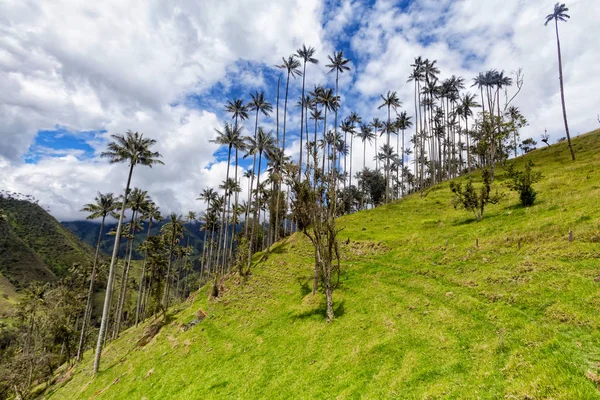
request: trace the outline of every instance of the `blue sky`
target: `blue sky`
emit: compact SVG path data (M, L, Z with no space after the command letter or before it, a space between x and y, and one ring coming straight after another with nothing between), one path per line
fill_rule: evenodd
M81 205L90 201L97 191L120 193L125 166L110 165L99 157L111 135L133 129L156 139L166 165L134 172L134 184L147 189L165 210L182 211L201 208L195 198L205 186L217 186L224 179L226 151L211 143L216 129L231 118L222 110L227 99L241 98L248 102L250 92L263 91L275 108L277 77L285 73L273 67L305 43L317 49L318 66L308 65L306 88L310 90L317 84L333 86L334 80L324 67L334 50L343 50L353 69L340 78L341 118L355 110L367 121L384 113L377 109L380 94L395 89L410 115L414 109L412 85L406 83L412 61L418 56L438 60L442 80L452 75L463 76L468 83L479 71L494 68L508 73L522 67L526 82L516 102L529 121L521 136L539 138L546 128L552 139L564 136L557 79L555 37L551 27L544 27L543 20L554 4L552 0L437 0L394 1L388 0L283 0L279 2L240 2L236 0L167 3L151 0L132 0L124 10L118 0L89 3L58 0L49 2L22 2L0 3L0 13L6 20L0 45L0 188L34 194L61 219L76 219ZM567 105L572 132L578 134L597 127L600 81L586 78L595 75L600 59L597 49L599 2L592 0L574 0L568 3L572 19L561 27ZM296 105L300 95L300 77L290 83L287 152L297 158L300 113ZM274 114L260 120L265 129L275 130ZM280 116L282 120L285 79L281 81ZM253 134L253 119L244 123L246 134ZM371 160L375 149L367 147L367 159ZM354 168L362 166L362 157L356 157ZM362 153L362 146L355 143L354 154ZM249 159L241 161L242 168L249 168Z

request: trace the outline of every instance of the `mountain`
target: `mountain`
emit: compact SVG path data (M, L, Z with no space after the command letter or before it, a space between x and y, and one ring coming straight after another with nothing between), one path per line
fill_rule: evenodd
M88 245L95 247L97 242L100 226L99 222L85 221L73 221L61 222L61 224ZM189 245L194 248L196 256L202 253L202 244L204 233L201 229L201 223L195 222L190 224L186 224L185 240L181 243L186 245L189 237ZM105 226L105 233L101 240L101 251L105 254L111 254L113 249L114 240L114 236L107 234L107 232L116 230L116 223L107 223ZM146 237L147 231L147 220L144 224L144 230L136 233L135 246L134 245L133 259L143 259L143 254L136 250ZM153 222L151 231L151 235L156 235L160 234L160 230L167 221ZM121 246L119 257L125 257L125 246Z
M534 186L538 193L535 205L524 209L519 203L518 195L505 187L506 176L499 168L493 187L506 195L499 204L487 206L482 221L477 222L469 212L454 209L448 181L434 187L423 194L412 194L393 204L339 218L342 265L341 283L333 295L336 320L325 324L324 294L312 295L310 290L314 260L310 243L300 232L274 245L268 259L257 253L251 276L245 280L231 274L221 297L211 301L207 286L171 310L171 321L151 340L139 341L149 330L150 322L124 332L120 339L107 345L99 374L92 378L91 351L77 368L61 371L62 378L44 394L49 399L208 398L520 398L591 399L600 397L597 386L600 381L600 246L600 130L573 139L578 161L572 162L566 142L539 149L515 161L519 169L529 160L545 177ZM473 173L475 186L481 186L481 174ZM467 176L454 181L467 182Z
M14 293L34 281L50 282L66 275L73 263L93 263L93 250L64 227L41 207L30 199L21 196L9 195L3 192L0 198L0 207L6 215L6 220L0 222L0 311L5 311L9 303L14 303Z

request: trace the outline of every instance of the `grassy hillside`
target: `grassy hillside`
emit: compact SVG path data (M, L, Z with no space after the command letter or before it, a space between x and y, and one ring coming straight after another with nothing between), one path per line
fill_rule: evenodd
M91 374L91 354L87 352L85 361L45 394L51 399L208 398L448 398L583 399L600 398L600 270L600 158L600 130L574 139L578 160L572 163L565 143L537 150L517 162L532 160L545 177L536 187L539 192L535 206L522 209L515 194L504 189L502 171L498 171L495 186L508 194L500 204L488 208L482 222L476 222L468 212L452 209L448 182L434 188L422 198L417 194L387 206L341 218L344 263L340 288L333 293L337 318L331 325L324 322L324 296L313 297L309 292L313 264L311 247L301 233L275 245L271 257L254 267L252 276L244 282L233 276L227 283L227 290L218 301L208 301L207 287L173 311L173 320L143 348L137 344L146 326L129 330L106 348L100 374L94 379ZM209 316L195 326L186 327L202 310ZM571 229L574 241L567 240Z
M92 262L93 250L65 228L54 218L38 205L28 201L5 198L0 198L0 208L4 209L8 217L8 224L3 223L3 231L9 231L38 256L55 276L64 276L73 263ZM20 255L26 249L5 249L0 258L5 263L7 257L12 258L11 264L13 269L18 269L20 273L29 274L30 266L40 264L30 259L30 255ZM5 243L14 241L6 239ZM13 276L7 276L11 281Z

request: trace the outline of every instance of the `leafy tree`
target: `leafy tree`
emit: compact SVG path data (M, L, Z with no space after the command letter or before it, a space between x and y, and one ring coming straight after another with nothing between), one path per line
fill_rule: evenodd
M112 290L114 282L116 261L119 247L124 214L132 175L134 167L139 164L151 167L155 164L164 164L158 159L161 157L160 153L149 150L156 142L155 140L146 138L141 134L137 132L127 131L125 135L117 134L111 137L116 141L109 143L107 152L100 153L102 157L109 158L111 163L116 163L125 162L129 163L129 172L123 200L119 216L113 250L112 254L101 322L100 330L97 343L93 370L94 374L98 372L104 338L107 328Z
M540 181L543 177L541 171L532 172L533 163L529 160L522 171L515 169L514 163L507 164L506 170L507 174L511 181L506 184L510 189L519 193L520 201L522 205L526 207L534 204L537 192L533 189L532 185Z
M536 141L532 138L528 138L524 140L523 140L521 144L519 146L523 152L525 154L530 152L536 149L537 141Z
M463 190L462 183L453 182L455 181L450 182L450 188L454 195L453 204L455 209L461 207L473 213L477 221L481 221L483 217L484 209L487 204L497 204L503 196L497 192L495 194L491 194L491 173L488 167L482 170L483 185L478 192L474 186L472 178L471 177Z
M557 46L558 59L561 100L565 129L572 160L575 160L575 153L571 141L567 119L564 91L561 50L558 27L558 21L562 21L566 22L570 17L567 13L569 10L564 3L555 3L553 12L545 17L545 27L551 21L555 21L555 26Z

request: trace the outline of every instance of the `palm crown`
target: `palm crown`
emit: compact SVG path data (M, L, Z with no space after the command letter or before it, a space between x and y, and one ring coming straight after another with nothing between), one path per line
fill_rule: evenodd
M125 161L129 162L131 166L138 164L152 167L153 164L165 164L157 158L161 157L160 153L151 151L150 147L156 143L155 139L144 138L142 134L128 130L124 135L120 134L110 135L115 140L107 145L108 151L101 153L101 157L109 158L111 163L116 163Z
M109 215L113 215L115 209L117 204L116 199L114 198L112 193L103 194L99 192L95 198L95 203L89 203L84 206L80 211L85 211L90 213L85 219L96 219L101 217L105 217Z
M564 3L556 3L554 7L554 12L546 16L545 21L545 25L547 25L550 21L555 20L556 22L561 21L565 22L571 17L565 12L569 11L569 10Z

